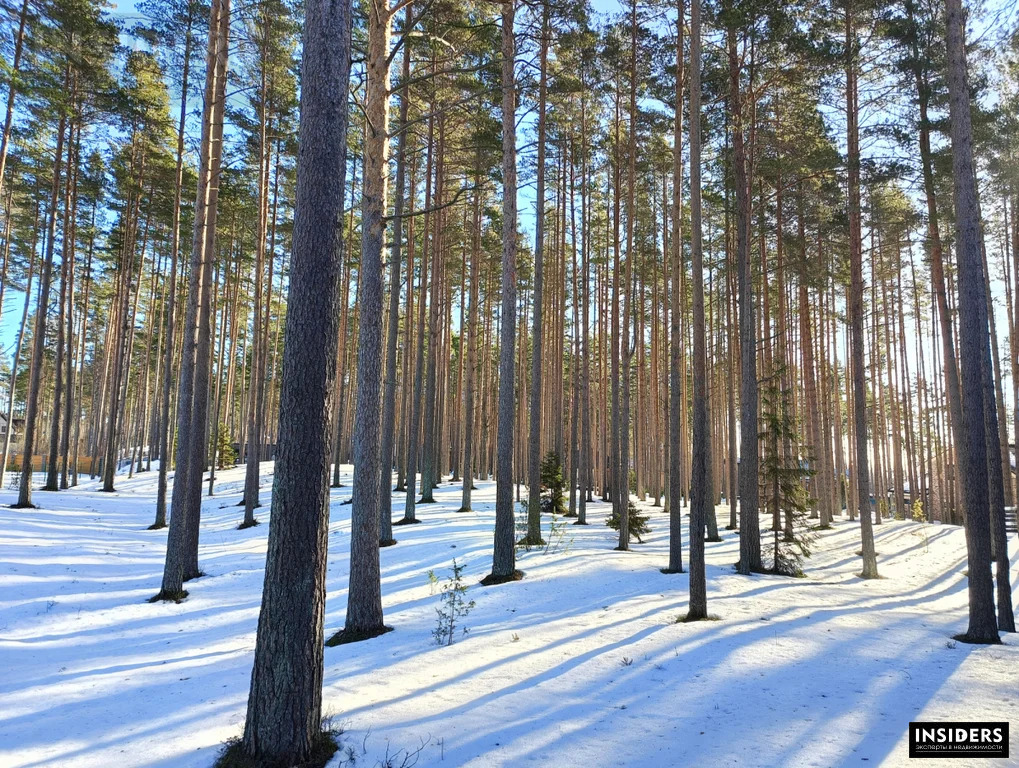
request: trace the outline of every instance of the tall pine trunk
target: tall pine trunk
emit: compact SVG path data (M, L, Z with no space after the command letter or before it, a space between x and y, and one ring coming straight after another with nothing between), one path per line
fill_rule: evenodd
M740 72L735 29L729 28L727 45L729 74L729 102L732 113L733 162L736 207L736 245L738 276L739 327L741 363L740 426L741 430L740 461L738 477L740 504L740 556L737 569L742 575L761 570L760 527L758 509L758 396L756 318L753 293L753 279L749 243L749 191L747 183L747 165L742 116L743 101L740 92Z
M374 636L384 632L381 593L379 547L379 501L381 468L380 437L381 424L383 285L382 255L385 244L385 210L387 195L389 144L388 98L390 81L388 59L392 16L386 2L373 4L368 17L368 39L362 198L362 239L359 275L360 319L358 329L357 384L353 439L353 489L351 515L350 575L345 626L341 634L345 642Z
M714 513L712 483L707 384L701 190L701 77L701 0L692 0L691 8L690 129L690 181L691 247L693 291L693 437L691 471L690 546L690 590L688 620L707 619L706 578L704 544L706 515Z
M331 421L338 341L339 282L342 257L340 222L345 190L351 11L349 3L307 0L305 17L295 215L280 399L279 428L266 567L242 750L261 764L298 764L308 760L320 736L324 647L323 640L329 509L329 477Z
M215 238L226 85L230 0L214 0L210 12L205 99L188 293L178 387L176 472L171 501L171 516L162 584L158 599L179 600L186 596L182 582L200 576L197 561L201 500L201 478L206 463L207 399L210 339L209 324L213 251Z
M392 479L396 425L397 348L399 326L399 302L401 290L403 215L406 193L406 149L410 92L410 50L407 38L410 34L412 5L408 5L405 11L404 30L404 51L401 80L403 89L400 97L399 130L397 148L393 232L390 260L390 294L389 298L385 372L382 410L379 500L380 544L385 547L394 543L392 528ZM413 264L408 267L408 296L412 291ZM409 313L405 322L410 323Z
M490 583L499 583L520 577L515 567L513 480L514 378L517 294L516 287L517 186L516 179L515 102L516 98L514 21L516 0L504 0L501 13L502 153L503 198L502 205L502 259L498 407L496 489L496 514L492 572L486 580Z
M846 7L845 29L846 45L846 88L850 270L849 312L856 449L855 475L861 526L862 550L862 579L878 578L871 517L867 443L867 410L864 350L862 238L861 231L860 162L857 91L858 43L852 5L854 0L848 0Z
M532 303L533 307L529 425L527 459L528 495L526 545L541 546L544 542L541 537L541 480L542 376L544 329L543 323L545 234L545 168L547 69L549 41L549 6L545 1L542 6L537 123L537 143L535 245Z
M991 370L980 227L973 156L969 88L965 47L965 18L960 0L946 0L946 43L953 181L956 222L961 366L963 455L957 458L960 474L965 477L962 487L965 504L965 521L968 561L969 623L967 632L958 639L974 643L998 643L991 565L991 536L988 489L988 456L986 444L988 421L996 419L993 402L988 402L985 396L984 377Z
M42 369L44 365L45 337L56 232L57 206L59 195L64 146L64 136L67 123L66 115L62 112L58 122L56 147L54 156L52 184L50 194L45 254L40 276L40 291L37 303L29 383L25 413L25 428L23 440L23 456L18 500L14 508L34 508L32 501L32 465L42 380ZM65 87L69 76L69 68L65 72Z

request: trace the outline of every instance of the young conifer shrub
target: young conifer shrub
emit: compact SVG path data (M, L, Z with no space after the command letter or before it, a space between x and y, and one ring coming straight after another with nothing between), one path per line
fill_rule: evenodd
M460 635L466 635L469 630L463 623L469 613L475 606L475 602L467 599L468 586L464 583L463 576L465 565L453 559L450 577L443 583L440 593L440 605L436 608L437 622L432 634L436 644L448 646L454 643L459 630Z

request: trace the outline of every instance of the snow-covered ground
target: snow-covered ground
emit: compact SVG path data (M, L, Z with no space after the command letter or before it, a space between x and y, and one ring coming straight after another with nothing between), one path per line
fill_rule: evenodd
M667 560L667 517L653 509L651 537L628 553L614 552L616 534L603 525L608 505L595 504L589 527L568 526L558 551L520 553L524 581L490 588L473 585L490 570L494 485L483 482L474 494L476 513L458 514L461 486L444 481L433 505L418 506L421 525L395 528L398 545L381 550L385 618L396 630L372 641L325 649L324 710L346 729L348 743L367 752L357 762L370 767L386 755L421 748L418 766L809 766L905 764L907 723L912 720L1010 720L1012 756L1019 756L1019 638L1006 636L1001 647L974 647L949 641L966 627L965 544L961 529L888 522L875 529L881 581L859 580L858 526L843 520L817 540L806 579L735 575L739 537L723 530L724 542L707 545L709 609L720 620L677 625L687 606L687 576L659 573ZM159 587L167 531L145 531L154 516L155 473L119 479L117 494L102 494L89 482L73 492L35 493L38 510L11 510L14 491L0 490L0 766L210 766L222 741L241 733L248 689L268 526L237 531L242 468L221 473L217 494L202 505L201 564L208 576L188 584L190 598L180 605L145 602ZM475 607L465 622L470 632L448 648L433 644L438 591L428 577L447 578L453 558L463 562ZM333 490L326 622L329 633L343 626L349 551L349 487ZM268 518L269 474L265 474L261 519ZM393 513L402 513L402 495L396 496ZM1019 552L1012 537L1013 573Z

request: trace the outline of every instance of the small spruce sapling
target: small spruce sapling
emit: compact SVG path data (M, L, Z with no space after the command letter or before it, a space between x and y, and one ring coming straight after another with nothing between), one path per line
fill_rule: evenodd
M561 461L558 454L550 450L542 460L540 470L540 510L543 515L547 514L552 516L552 535L559 519L568 513L564 491L565 486ZM522 500L519 504L521 511L517 518L516 528L517 532L517 546L529 552L532 546L528 538L527 515L527 503ZM543 542L543 551L547 553L550 549L548 542ZM563 539L561 530L559 540ZM559 547L552 547L553 551Z
M646 535L651 532L648 522L651 516L642 514L631 500L628 503L628 516L629 520L628 529L631 540L635 538L638 543L643 543L642 536ZM620 520L617 512L614 507L612 512L606 521L606 525L616 532L620 527Z
M813 473L792 447L801 444L796 428L795 416L788 402L788 395L780 386L779 371L762 388L762 430L760 436L769 448L762 463L762 478L772 510L780 510L786 517L786 527L775 526L773 530L773 573L790 576L803 577L802 562L811 555L810 549L815 537L810 531L808 523L811 501L807 492L806 482Z
M463 572L466 565L458 564L454 557L450 576L441 587L440 604L436 609L437 617L437 625L432 634L435 641L438 645L448 646L454 644L458 626L462 635L466 635L469 630L466 626L462 626L462 622L475 606L475 601L466 599L468 587L463 580Z
M217 466L217 470L223 470L231 468L235 466L237 459L237 453L235 450L226 424L220 423L216 448Z
M549 451L542 460L540 471L541 495L540 505L542 514L557 515L561 517L568 513L564 491L565 483L563 477L562 463L558 454L553 451Z

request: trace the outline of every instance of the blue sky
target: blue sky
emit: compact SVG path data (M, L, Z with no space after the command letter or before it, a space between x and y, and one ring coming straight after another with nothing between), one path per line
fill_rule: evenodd
M994 0L984 11L976 26L978 36L993 35L1000 30L1014 27L1016 4L1007 0ZM6 297L3 315L0 325L0 339L5 355L8 359L13 346L19 322L24 297L23 293L9 291ZM520 205L521 225L524 230L533 234L533 227L535 203L533 185L520 189ZM1003 350L1006 345L1007 322L1003 304L1003 286L995 280L994 291L997 305L996 310L999 332L999 344ZM135 8L134 0L113 0L112 13L129 24L140 17ZM628 8L615 0L592 0L592 5L599 14L607 16L618 13ZM520 128L522 133L530 132L534 117L524 119ZM910 349L910 369L915 371L915 361ZM125 35L123 40L126 45L133 44L132 38ZM839 121L841 116L837 111L832 114L833 121ZM529 138L521 135L519 144L523 145ZM991 258L996 259L997 253L991 252ZM992 275L998 271L992 266Z

